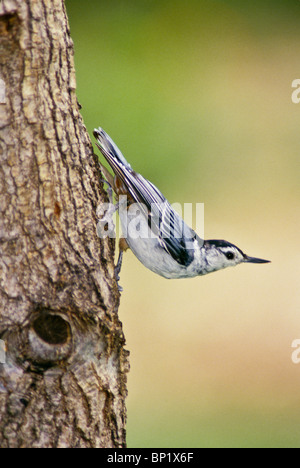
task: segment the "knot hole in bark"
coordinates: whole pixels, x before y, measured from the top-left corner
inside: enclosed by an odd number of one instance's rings
[[[50,366],[57,365],[59,361],[62,361],[68,358],[71,354],[73,350],[72,330],[69,322],[59,314],[45,309],[40,309],[38,314],[34,317],[29,330],[29,346],[27,355],[30,359],[30,360],[38,364]]]
[[[58,315],[44,314],[37,317],[33,322],[32,326],[35,332],[42,340],[51,345],[62,345],[66,343],[70,338],[71,334],[70,326],[68,322]]]
[[[0,19],[0,32],[1,36],[16,36],[19,30],[20,25],[20,21],[16,13],[9,13],[11,14],[6,14],[1,16]]]

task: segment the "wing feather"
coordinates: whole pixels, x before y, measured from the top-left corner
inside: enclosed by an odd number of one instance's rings
[[[187,266],[194,260],[194,251],[190,248],[193,242],[198,236],[192,229],[187,226],[179,215],[173,209],[170,204],[155,185],[133,170],[120,151],[114,144],[112,140],[101,129],[101,135],[99,135],[99,131],[95,130],[94,134],[100,144],[96,144],[113,170],[116,176],[120,178],[128,190],[133,199],[139,204],[151,230],[159,237],[161,246],[180,264]]]

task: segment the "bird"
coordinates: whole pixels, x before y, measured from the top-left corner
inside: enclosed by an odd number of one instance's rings
[[[244,263],[263,264],[271,261],[246,255],[239,247],[225,240],[202,240],[195,231],[187,225],[156,186],[140,174],[134,171],[110,136],[100,127],[94,129],[93,133],[97,146],[113,171],[113,175],[100,163],[101,169],[110,188],[114,192],[117,202],[114,209],[118,209],[122,232],[119,244],[119,256],[116,267],[116,274],[118,281],[123,257],[123,252],[129,248],[143,265],[153,272],[167,279],[189,278],[204,275]]]

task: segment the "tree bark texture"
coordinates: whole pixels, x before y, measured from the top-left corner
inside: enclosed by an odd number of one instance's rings
[[[107,199],[100,182],[101,174],[87,133],[78,110],[73,57],[73,47],[63,0],[1,0],[0,7],[0,338],[5,347],[5,363],[0,363],[0,447],[125,447],[125,421],[126,373],[128,369],[128,354],[124,348],[124,337],[118,316],[119,294],[114,274],[114,245],[111,239],[98,239],[96,232],[96,207]]]

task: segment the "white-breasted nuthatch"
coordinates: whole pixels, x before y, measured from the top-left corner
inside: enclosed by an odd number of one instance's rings
[[[93,132],[97,142],[97,146],[114,172],[114,177],[101,165],[102,170],[109,184],[114,191],[119,201],[118,208],[124,239],[120,239],[120,252],[117,267],[118,274],[121,267],[123,250],[129,247],[144,266],[163,277],[171,279],[193,277],[206,274],[243,263],[270,263],[266,260],[247,256],[236,246],[224,240],[202,240],[183,220],[172,208],[170,204],[156,187],[149,181],[133,170],[111,138],[100,127]],[[136,229],[130,229],[130,223],[134,225]],[[133,224],[134,217],[139,220]]]

